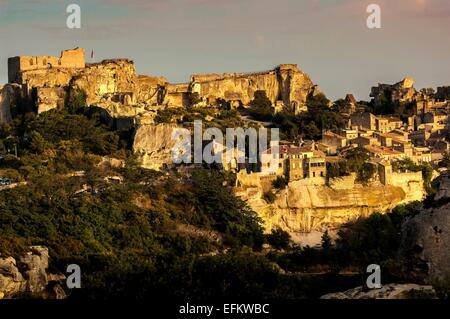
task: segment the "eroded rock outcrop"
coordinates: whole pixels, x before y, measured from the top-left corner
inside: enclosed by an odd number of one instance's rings
[[[41,246],[32,246],[29,251],[21,256],[18,261],[12,257],[0,258],[0,295],[3,298],[13,298],[25,294],[30,294],[36,297],[52,299],[64,299],[66,295],[60,284],[66,277],[61,274],[51,274],[48,272],[49,260],[48,248]]]
[[[298,238],[299,233],[304,234],[336,229],[343,224],[361,217],[366,217],[375,212],[386,212],[400,204],[423,199],[425,195],[422,182],[418,182],[415,178],[412,182],[407,179],[398,179],[395,185],[384,185],[380,183],[373,183],[367,186],[356,184],[350,186],[343,182],[335,181],[331,183],[331,187],[325,184],[325,180],[321,183],[315,182],[308,179],[290,182],[288,188],[277,192],[274,203],[267,203],[263,198],[264,194],[269,188],[260,183],[256,186],[236,188],[236,194],[246,201],[250,206],[263,220],[266,231],[278,227],[290,233],[293,238]],[[314,236],[316,243],[308,242],[310,244],[320,244],[320,236]]]
[[[402,226],[402,237],[399,252],[399,257],[406,271],[412,275],[428,282],[445,282],[450,285],[450,199],[447,195],[450,181],[447,173],[439,178],[440,182],[440,186],[433,205],[437,207],[424,208],[415,216],[407,221]]]
[[[298,69],[297,65],[293,64],[282,64],[275,69],[263,72],[253,73],[237,73],[193,75],[191,83],[192,92],[197,92],[202,99],[207,103],[211,103],[221,99],[227,101],[231,101],[238,102],[244,106],[249,104],[254,97],[254,93],[259,90],[265,91],[267,96],[271,101],[274,106],[277,101],[283,102],[284,106],[289,107],[299,112],[305,109],[308,96],[318,94],[320,91],[307,74]]]
[[[173,161],[172,152],[177,141],[171,137],[176,129],[176,126],[166,124],[152,125],[144,125],[146,124],[137,126],[134,138],[133,147],[133,152],[137,154],[143,167],[150,169],[158,170],[166,166],[172,165]]]

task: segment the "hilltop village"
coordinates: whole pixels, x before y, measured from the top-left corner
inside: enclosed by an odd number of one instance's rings
[[[268,227],[279,226],[292,232],[307,232],[326,229],[361,215],[391,208],[400,203],[424,199],[430,179],[434,178],[449,149],[448,113],[450,105],[450,87],[418,90],[414,88],[414,79],[407,78],[395,84],[381,84],[371,89],[372,102],[357,101],[351,93],[336,102],[329,101],[311,79],[294,64],[282,64],[271,70],[255,73],[193,74],[188,83],[171,84],[163,77],[137,75],[133,61],[126,59],[111,59],[96,63],[86,63],[84,48],[62,51],[60,57],[44,56],[21,56],[8,59],[8,75],[9,83],[0,88],[0,124],[10,123],[16,113],[30,111],[40,114],[64,106],[67,101],[82,97],[87,105],[101,109],[110,126],[119,131],[132,131],[132,149],[144,167],[159,170],[178,168],[173,163],[171,149],[175,145],[170,136],[176,127],[188,125],[194,119],[199,117],[212,126],[227,119],[227,114],[243,127],[280,127],[285,138],[280,143],[277,166],[272,168],[274,152],[270,147],[262,153],[261,158],[270,158],[256,165],[238,164],[237,157],[244,156],[235,149],[235,159],[229,163],[223,163],[222,169],[236,173],[236,192],[264,217]],[[328,128],[325,117],[291,136],[284,126],[289,120],[279,120],[281,116],[293,117],[291,123],[314,112],[316,106],[321,113],[339,117],[339,123]],[[213,148],[224,152],[227,148],[222,145]]]
[[[0,298],[32,297],[47,298],[127,298],[184,297],[188,299],[234,297],[278,299],[313,298],[359,285],[369,264],[381,265],[384,278],[397,282],[413,284],[387,286],[373,294],[373,298],[426,293],[448,296],[449,260],[450,155],[449,142],[450,86],[417,90],[411,77],[394,84],[378,84],[370,90],[371,101],[357,101],[351,92],[341,99],[330,101],[309,76],[295,64],[281,64],[267,71],[251,73],[195,74],[184,84],[171,84],[162,76],[137,75],[132,59],[110,59],[95,63],[86,63],[84,48],[61,51],[61,56],[19,56],[8,59],[8,83],[0,87]],[[279,142],[258,146],[257,161],[250,161],[250,152],[211,137],[189,145],[222,158],[229,151],[232,161],[177,164],[172,151],[179,145],[173,134],[181,129],[193,132],[197,121],[222,133],[231,128],[241,128],[247,133],[254,129],[279,129]],[[79,264],[83,270],[83,288],[74,292],[64,288],[66,264]],[[330,294],[327,298],[367,297],[361,286],[345,293]]]

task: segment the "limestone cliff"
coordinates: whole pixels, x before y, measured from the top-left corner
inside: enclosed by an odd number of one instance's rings
[[[202,99],[207,103],[212,103],[219,99],[238,102],[247,106],[254,97],[254,93],[259,90],[264,90],[273,104],[280,100],[287,107],[300,111],[306,107],[307,97],[318,93],[318,89],[313,83],[307,74],[298,69],[297,65],[290,64],[288,65],[281,65],[274,70],[256,73],[235,73],[199,75],[193,75],[191,83],[192,92],[197,92]]]
[[[272,203],[268,203],[262,199],[265,191],[262,187],[238,187],[235,192],[255,210],[263,220],[266,231],[269,231],[275,227],[280,227],[290,233],[297,238],[299,233],[322,232],[327,229],[336,229],[341,225],[352,220],[369,215],[375,212],[386,212],[399,204],[416,200],[422,200],[425,194],[422,184],[412,183],[419,188],[412,190],[409,180],[405,179],[403,184],[387,185],[376,183],[366,186],[358,184],[344,185],[334,182],[331,187],[321,183],[313,183],[303,180],[291,182],[287,189],[276,192],[276,200]]]
[[[165,166],[169,166],[173,163],[172,156],[172,150],[176,142],[176,141],[172,139],[172,134],[176,128],[174,126],[165,124],[155,125],[150,125],[142,124],[137,127],[134,138],[133,147],[133,152],[137,154],[142,165],[144,168],[159,170]]]
[[[402,237],[399,252],[399,257],[403,264],[406,271],[416,276],[429,282],[440,281],[450,282],[450,199],[448,191],[450,184],[450,177],[447,171],[438,178],[439,189],[432,204],[434,207],[424,208],[415,216],[405,222],[402,226]]]
[[[402,226],[402,235],[401,248],[399,253],[405,267],[405,270],[411,272],[415,275],[431,281],[436,280],[444,280],[450,283],[450,204],[446,204],[440,207],[425,209]]]

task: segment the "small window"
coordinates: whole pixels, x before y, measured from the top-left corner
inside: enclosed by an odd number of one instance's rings
[[[45,58],[43,61],[43,65],[47,65],[47,60]]]
[[[33,59],[30,59],[30,64],[29,62],[30,66],[33,66]]]

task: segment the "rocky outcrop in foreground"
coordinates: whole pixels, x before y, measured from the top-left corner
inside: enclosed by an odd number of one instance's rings
[[[424,286],[413,284],[388,284],[379,289],[372,289],[364,292],[362,286],[358,287],[342,292],[332,293],[324,295],[319,299],[436,299],[436,293],[432,286]]]
[[[0,258],[0,299],[7,298],[16,298],[25,295],[30,295],[34,297],[48,299],[65,299],[66,295],[60,283],[65,280],[65,276],[61,274],[51,274],[48,272],[49,258],[48,248],[40,246],[32,246],[29,251],[21,256],[18,261],[12,257]]]
[[[419,278],[429,282],[446,282],[450,284],[450,202],[439,207],[424,209],[417,215],[405,223],[402,227],[402,237],[399,255],[406,271]]]

